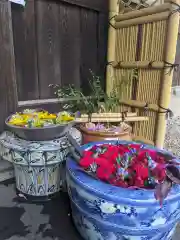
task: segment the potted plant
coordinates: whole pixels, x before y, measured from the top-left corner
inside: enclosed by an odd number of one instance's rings
[[[139,240],[168,240],[172,239],[173,234],[180,217],[179,203],[180,197],[180,185],[179,159],[167,152],[148,145],[131,142],[121,141],[105,141],[88,144],[81,147],[77,145],[73,139],[70,141],[73,146],[71,151],[72,155],[67,162],[67,179],[68,191],[71,202],[73,219],[78,230],[84,239],[101,239],[118,240],[122,239]]]
[[[118,139],[131,140],[131,127],[122,121],[122,113],[114,112],[119,105],[119,99],[122,95],[124,87],[129,83],[128,79],[124,77],[119,81],[119,85],[114,87],[110,93],[111,94],[107,94],[103,88],[100,77],[97,76],[90,70],[92,78],[89,81],[89,93],[87,97],[80,88],[79,89],[72,85],[61,87],[57,85],[51,85],[55,90],[56,96],[60,99],[67,100],[67,104],[64,105],[64,109],[76,112],[76,122],[80,123],[79,127],[83,135],[83,143],[85,143],[108,139]],[[135,76],[134,71],[131,77],[132,78]]]

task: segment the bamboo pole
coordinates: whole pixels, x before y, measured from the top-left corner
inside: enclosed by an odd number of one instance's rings
[[[109,24],[108,35],[108,41],[107,58],[107,62],[110,62],[115,60],[115,55],[116,37],[116,29],[115,29],[110,25]],[[119,13],[119,5],[118,1],[113,0],[109,0],[109,19],[114,26],[115,22],[115,21],[113,17]],[[107,93],[110,93],[112,89],[112,80],[114,77],[114,69],[111,67],[113,66],[108,65],[106,69],[106,89]]]
[[[132,19],[126,20],[120,22],[116,22],[114,26],[115,26],[116,29],[128,27],[135,25],[143,24],[153,22],[160,21],[168,19],[170,12],[171,11],[165,11],[165,12],[154,14],[146,16],[144,16]]]
[[[101,112],[103,113],[92,113],[92,118],[108,118],[106,117],[115,118],[122,117],[123,113],[118,112],[120,113],[111,112],[113,113],[107,112],[108,113]],[[127,112],[126,115],[126,117],[133,117],[137,116],[137,113],[135,112]],[[81,118],[88,118],[88,115],[87,114],[83,114],[82,113]]]
[[[135,10],[124,14],[120,14],[115,17],[115,21],[117,22],[127,20],[136,18],[145,16],[153,14],[155,14],[167,11],[171,9],[171,4],[169,3],[165,3],[167,4],[157,5],[159,6],[150,7],[143,9],[139,10]]]
[[[92,117],[91,122],[96,123],[100,122],[103,123],[103,122],[106,123],[115,123],[124,121],[125,122],[131,122],[144,121],[148,121],[148,117],[142,116],[133,116],[135,117],[131,116],[133,117],[129,117],[121,118],[123,117],[111,118],[110,117],[100,118]],[[77,123],[84,123],[88,122],[88,117],[83,117],[85,118],[80,117],[82,118],[76,118],[75,121]]]
[[[175,12],[169,16],[167,34],[166,44],[165,55],[165,61],[172,63],[174,63],[175,59],[176,51],[176,47],[178,34],[179,24],[179,11]],[[166,70],[164,70],[162,79],[161,94],[159,103],[162,107],[167,108],[169,107],[171,92],[172,81],[173,71],[171,71],[168,75]],[[156,132],[156,145],[159,147],[163,147],[166,125],[165,116],[166,115],[161,113],[158,117],[158,120]],[[174,8],[174,10],[178,8],[177,5],[172,4],[172,8]],[[175,0],[177,1],[172,1],[179,5],[180,4],[180,0]]]
[[[123,61],[119,63],[114,61],[114,62],[111,63],[112,67],[117,68],[117,69],[120,68],[126,68],[130,69],[133,68],[131,69],[139,68],[137,69],[142,68],[148,68],[159,69],[163,69],[165,67],[168,68],[168,66],[166,67],[166,64],[164,62],[160,61],[153,61],[152,63],[149,61],[131,61],[127,62]]]

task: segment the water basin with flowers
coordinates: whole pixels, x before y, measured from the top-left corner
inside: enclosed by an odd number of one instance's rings
[[[89,240],[89,239],[96,240],[102,239],[115,240],[171,240],[176,226],[180,218],[180,194],[179,175],[178,166],[180,161],[166,151],[155,148],[151,146],[132,142],[120,141],[104,141],[85,145],[82,147],[89,155],[91,149],[95,150],[97,145],[101,148],[108,145],[112,147],[116,145],[128,147],[131,149],[138,149],[138,158],[136,155],[136,160],[139,160],[132,169],[131,173],[137,173],[133,177],[127,176],[130,172],[127,167],[128,174],[122,171],[122,166],[119,174],[120,178],[112,177],[112,169],[105,173],[105,164],[101,165],[100,159],[92,165],[91,159],[83,156],[79,164],[71,157],[67,163],[67,176],[68,190],[71,202],[73,217],[76,226],[83,238]],[[126,165],[127,161],[121,156],[120,162]],[[103,166],[98,173],[97,169],[97,165]],[[143,166],[148,166],[147,170],[142,170]],[[108,160],[112,161],[113,157],[108,156]],[[93,173],[95,177],[90,176],[89,173]],[[142,159],[140,162],[140,151]],[[130,179],[136,181],[131,183]],[[128,159],[133,162],[133,158]]]

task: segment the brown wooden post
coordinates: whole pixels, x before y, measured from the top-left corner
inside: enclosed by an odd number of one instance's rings
[[[7,0],[1,0],[0,3],[0,131],[1,133],[4,129],[4,123],[5,119],[8,115],[16,110],[17,106],[17,91],[16,87],[15,66],[14,52],[13,39],[12,25],[11,12],[11,5],[9,1]]]

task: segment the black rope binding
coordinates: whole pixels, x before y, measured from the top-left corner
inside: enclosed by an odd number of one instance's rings
[[[167,109],[159,105],[159,108],[163,109],[165,111],[159,111],[159,113],[163,113],[166,114],[166,119],[169,119],[173,117],[174,116],[173,112],[169,109]]]
[[[179,12],[180,14],[180,5],[176,3],[172,2],[169,3],[176,5],[174,6],[177,6],[177,9],[175,9],[172,11],[171,12],[169,16],[169,17],[173,14],[177,12]]]
[[[117,14],[113,16],[109,19],[109,25],[115,29],[117,29],[115,27],[111,22],[117,15]]]
[[[169,71],[165,74],[169,74],[169,76],[174,68],[174,71],[177,71],[179,66],[179,64],[175,63],[174,64],[164,61],[165,67],[164,65],[164,69],[167,68],[169,68]]]
[[[146,103],[144,107],[144,111],[146,115],[147,115],[149,107],[148,109],[148,103]]]
[[[125,112],[121,112],[122,116],[122,122],[124,122],[126,117],[127,117],[127,115],[128,111],[123,111]]]
[[[174,116],[173,112],[169,109],[167,109],[159,105],[157,106],[163,110],[158,111],[158,113],[161,113],[166,115],[166,119],[169,119],[173,117]],[[143,108],[146,114],[147,114],[148,110],[154,111],[150,109],[149,110],[149,106],[147,102]]]

